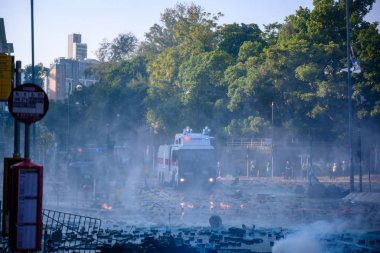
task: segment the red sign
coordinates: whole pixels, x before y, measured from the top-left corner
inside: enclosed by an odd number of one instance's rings
[[[33,84],[29,83],[17,87],[13,89],[8,99],[8,104],[9,110],[13,117],[19,121],[29,124],[40,120],[44,117],[48,110],[49,105],[49,101],[47,95],[44,90],[40,87]]]
[[[10,207],[10,223],[9,232],[10,234],[9,243],[11,251],[37,251],[41,250],[42,229],[42,197],[43,191],[42,187],[43,183],[43,167],[27,160],[11,166],[12,182],[13,180],[11,198],[13,200]]]

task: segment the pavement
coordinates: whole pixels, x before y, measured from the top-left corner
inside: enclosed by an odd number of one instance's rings
[[[195,187],[179,190],[169,187],[159,187],[153,179],[148,180],[148,186],[144,185],[144,180],[132,180],[126,183],[121,197],[116,198],[115,191],[110,192],[108,199],[103,203],[95,203],[89,193],[73,192],[67,188],[57,193],[51,192],[45,202],[45,208],[94,217],[102,219],[102,227],[107,228],[127,230],[138,227],[140,231],[156,228],[178,234],[183,229],[195,229],[197,234],[201,229],[210,229],[210,217],[215,216],[220,217],[221,223],[219,234],[231,228],[245,228],[246,233],[243,239],[250,240],[266,238],[263,243],[254,247],[242,247],[240,242],[240,248],[260,252],[293,252],[280,250],[288,247],[286,243],[291,242],[301,248],[300,242],[309,240],[316,245],[316,252],[325,252],[326,247],[340,249],[359,249],[364,248],[370,252],[376,252],[380,246],[380,205],[378,197],[380,193],[380,175],[371,175],[371,188],[367,178],[363,177],[363,189],[365,193],[349,193],[350,184],[347,177],[339,177],[333,180],[327,177],[318,177],[322,186],[315,191],[319,194],[310,196],[311,188],[307,180],[301,179],[291,179],[258,177],[229,177],[219,178],[213,187],[209,189],[202,189]],[[268,234],[274,235],[274,231],[282,231],[279,238],[269,238]],[[255,237],[249,234],[253,231],[261,231],[262,236],[257,232]],[[297,240],[297,238],[307,237],[307,239]],[[358,182],[354,187],[358,190]],[[195,237],[202,240],[206,238]]]

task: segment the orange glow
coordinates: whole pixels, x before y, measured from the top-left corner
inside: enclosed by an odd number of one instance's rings
[[[112,210],[112,206],[105,203],[103,203],[102,206],[102,208],[108,210]]]
[[[220,208],[223,209],[229,209],[230,207],[231,206],[225,203],[221,202],[220,203]]]

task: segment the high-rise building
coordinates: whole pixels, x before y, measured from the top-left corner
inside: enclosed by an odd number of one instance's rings
[[[55,59],[54,63],[50,65],[50,71],[48,80],[49,84],[48,92],[50,100],[63,100],[67,98],[72,92],[80,86],[90,86],[99,81],[94,74],[88,70],[99,62],[97,60],[89,59],[82,60],[68,59],[62,57],[62,58]]]
[[[54,63],[50,65],[49,77],[45,80],[45,84],[47,87],[46,92],[48,93],[51,100],[64,100],[76,89],[81,86],[90,86],[99,81],[90,68],[98,63],[98,61],[93,59],[87,59],[87,44],[81,42],[81,34],[68,34],[68,58],[60,57],[62,58],[55,59]]]
[[[73,33],[75,34],[69,34],[68,37],[68,58],[71,59],[83,60],[87,58],[87,44],[81,42],[81,34],[77,34]]]
[[[11,43],[7,43],[5,30],[4,19],[2,18],[0,18],[0,52],[3,53],[9,54],[13,53],[13,44]]]

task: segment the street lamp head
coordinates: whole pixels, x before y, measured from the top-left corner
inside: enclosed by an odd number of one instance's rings
[[[83,86],[79,84],[76,86],[76,90],[79,91],[81,91],[83,88]]]

